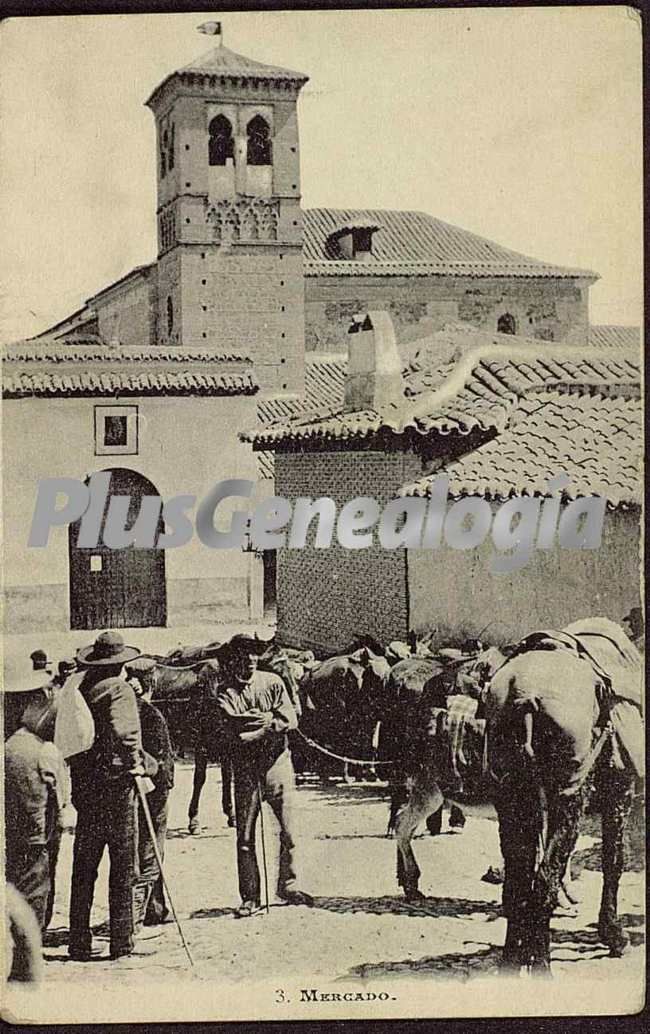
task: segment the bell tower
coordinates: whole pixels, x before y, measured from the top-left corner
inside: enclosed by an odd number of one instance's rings
[[[297,99],[307,76],[254,61],[220,45],[187,66],[169,75],[146,100],[156,120],[157,156],[158,288],[157,339],[159,343],[247,356],[253,360],[263,392],[302,391],[304,383],[304,301]]]

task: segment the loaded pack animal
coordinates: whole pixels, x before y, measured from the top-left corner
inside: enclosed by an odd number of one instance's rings
[[[317,768],[322,777],[328,778],[338,774],[343,763],[345,780],[350,782],[349,765],[344,759],[348,757],[367,759],[370,771],[376,751],[378,721],[385,707],[385,695],[391,668],[386,658],[365,645],[344,653],[328,658],[305,672],[300,684],[300,694],[302,715],[298,735],[293,741],[294,756],[303,753],[303,766],[309,758],[309,766]]]
[[[597,934],[613,956],[621,956],[629,940],[617,915],[618,886],[624,865],[624,834],[632,803],[635,780],[643,775],[642,665],[640,655],[620,627],[607,619],[597,618],[574,623],[560,632],[540,632],[526,638],[492,677],[485,698],[489,771],[492,779],[505,867],[503,906],[508,921],[503,961],[507,968],[525,967],[538,974],[550,974],[550,922],[567,862],[577,840],[580,819],[589,798],[596,792],[601,813],[603,882]]]
[[[642,735],[641,656],[620,627],[604,618],[574,623],[562,632],[538,632],[501,651],[493,647],[461,667],[456,681],[461,693],[448,698],[445,710],[433,679],[423,686],[394,741],[394,750],[402,760],[404,791],[396,819],[398,880],[409,900],[422,896],[418,886],[420,874],[410,841],[418,824],[441,806],[443,790],[493,800],[497,810],[505,869],[503,904],[508,924],[503,959],[505,968],[525,967],[535,973],[550,973],[550,924],[587,800],[596,791],[602,818],[603,887],[598,926],[599,936],[613,955],[622,954],[628,939],[617,917],[617,891],[623,867],[623,835],[631,807],[634,782],[643,770]]]

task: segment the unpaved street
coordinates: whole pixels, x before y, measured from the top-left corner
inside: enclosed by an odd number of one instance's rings
[[[427,900],[417,906],[404,902],[395,883],[395,843],[385,838],[387,807],[385,786],[368,784],[304,785],[299,790],[305,888],[316,897],[314,909],[271,904],[269,914],[241,921],[232,916],[237,903],[234,832],[227,827],[219,807],[219,768],[210,768],[201,808],[203,834],[190,837],[185,813],[191,781],[190,765],[178,764],[167,847],[167,873],[196,965],[196,978],[215,985],[270,980],[278,994],[296,994],[296,975],[310,973],[309,987],[336,987],[341,980],[365,988],[394,990],[404,978],[417,978],[425,989],[440,978],[464,981],[495,972],[506,924],[499,914],[500,889],[480,881],[488,866],[499,862],[497,827],[488,810],[470,814],[463,834],[449,834],[446,819],[440,837],[421,836],[414,842]],[[114,962],[108,961],[108,940],[101,928],[107,917],[106,859],[103,864],[94,913],[96,959],[86,964],[68,961],[66,953],[68,892],[72,836],[64,837],[58,879],[58,900],[48,945],[45,989],[60,995],[62,988],[84,988],[88,995],[132,986],[135,997],[141,984],[159,980],[169,984],[187,977],[187,963],[174,924],[163,925],[160,936],[140,945],[140,955]],[[610,959],[595,935],[600,880],[597,824],[590,818],[573,862],[582,903],[578,919],[554,919],[554,971],[558,982],[571,978],[602,981],[643,975],[643,889],[640,859],[642,832],[635,827],[633,868],[623,876],[619,907],[633,944],[624,959]],[[265,815],[271,888],[275,878],[275,825],[269,811]]]

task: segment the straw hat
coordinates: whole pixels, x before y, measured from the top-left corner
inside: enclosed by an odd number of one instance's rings
[[[42,670],[34,671],[32,663],[28,657],[4,657],[4,675],[2,683],[2,693],[31,693],[35,690],[44,690],[52,680],[52,672]]]
[[[43,669],[34,670],[30,657],[15,657],[4,656],[4,675],[2,688],[4,693],[23,693],[43,689],[49,685],[52,677],[51,673]]]

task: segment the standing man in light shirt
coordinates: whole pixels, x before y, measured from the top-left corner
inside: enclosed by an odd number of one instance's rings
[[[260,876],[255,847],[255,833],[262,800],[268,801],[280,826],[280,856],[277,894],[285,903],[313,906],[313,898],[298,887],[298,867],[295,828],[295,775],[286,733],[297,726],[297,716],[283,681],[277,675],[257,670],[259,645],[255,639],[244,635],[233,637],[228,647],[219,682],[217,701],[221,714],[226,751],[233,762],[239,886],[242,904],[237,913],[242,918],[255,914],[261,907]]]

